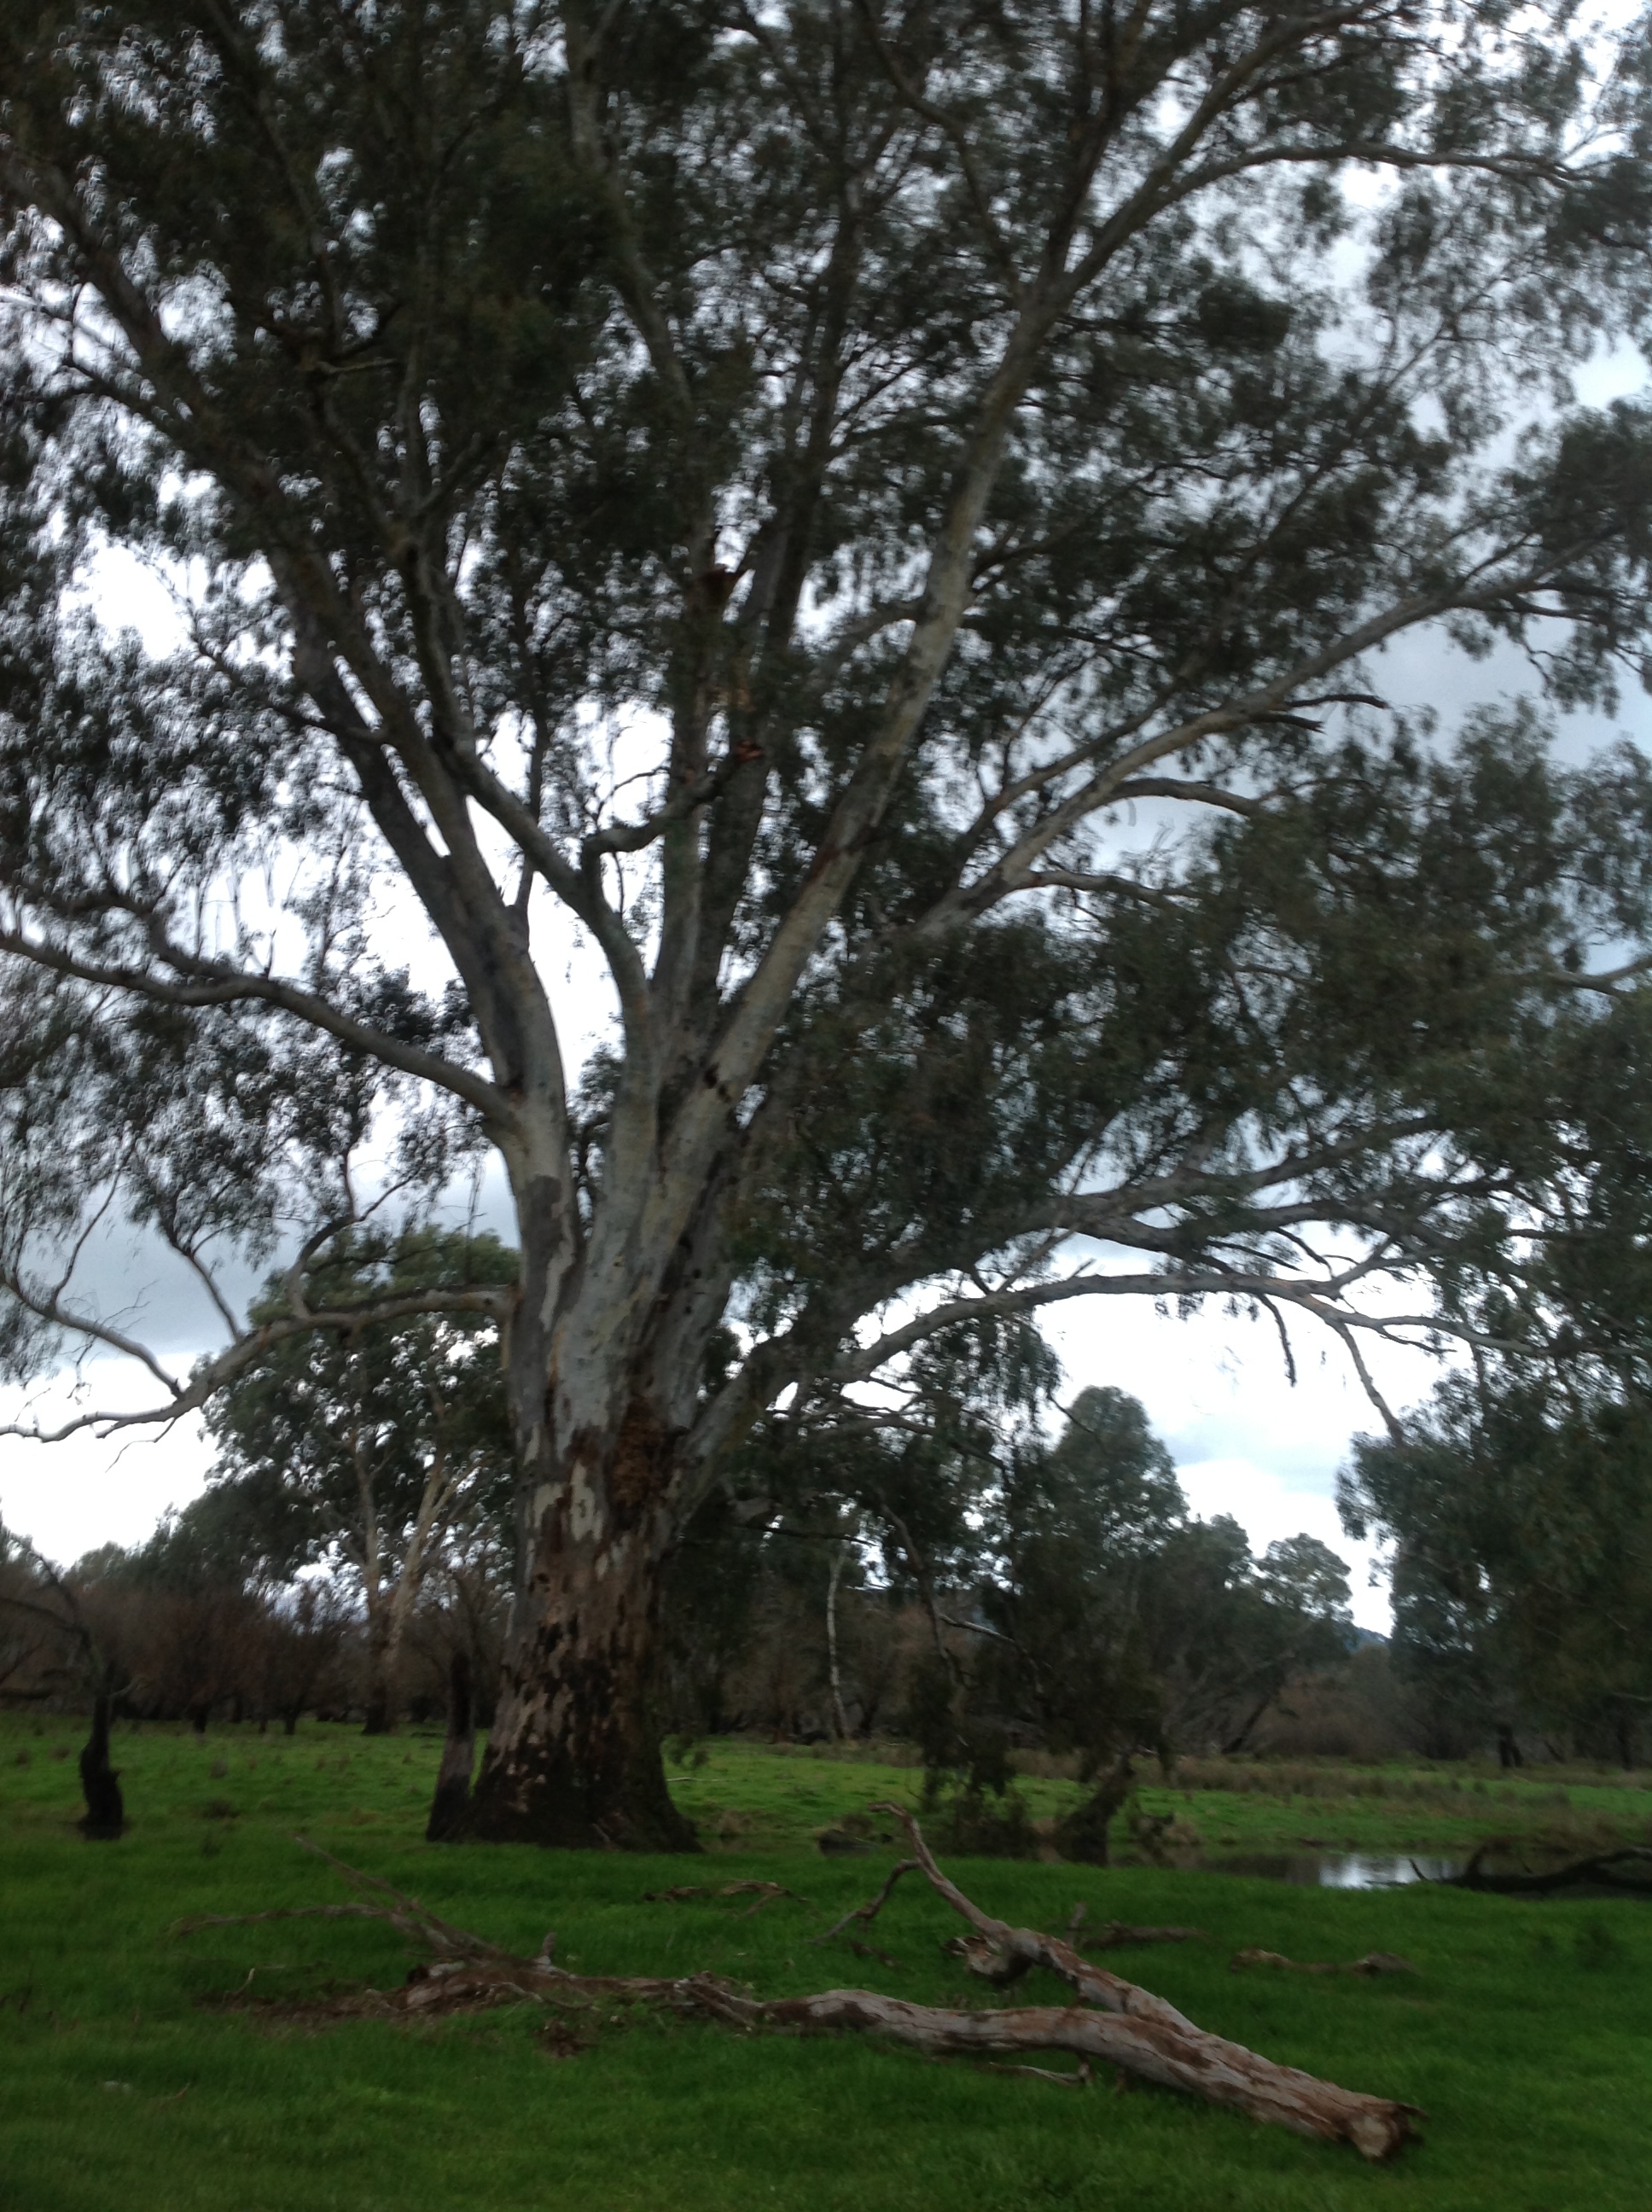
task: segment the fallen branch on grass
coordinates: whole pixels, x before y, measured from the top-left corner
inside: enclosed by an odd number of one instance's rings
[[[1066,1940],[1077,1951],[1093,1952],[1138,1945],[1208,1940],[1204,1929],[1175,1925],[1133,1925],[1114,1921],[1107,1923],[1089,1936],[1083,1933],[1088,1909],[1082,1902],[1075,1906],[1066,1930]]]
[[[856,1956],[871,1959],[893,1972],[900,1972],[900,1962],[889,1953],[873,1945],[869,1945],[853,1938],[847,1938],[847,1948]]]
[[[1096,2025],[1114,2033],[1043,2045],[1067,2049],[1311,2136],[1350,2142],[1370,2159],[1392,2156],[1412,2134],[1415,2106],[1344,2090],[1201,2030],[1163,2000],[1090,1962],[1065,1941],[995,1920],[978,1907],[939,1870],[911,1814],[892,1803],[873,1808],[889,1812],[905,1826],[918,1864],[932,1887],[971,1927],[974,1938],[962,1939],[962,1954],[973,1971],[999,1984],[1039,1965],[1063,1978],[1086,2005],[1112,2016]],[[1017,2047],[1030,2047],[1047,2029],[1041,2009],[973,2017],[1027,2022]],[[1096,2015],[1067,2014],[1066,2018],[1094,2020]]]
[[[894,1866],[877,1895],[866,1903],[847,1912],[822,1935],[811,1940],[817,1947],[825,1944],[852,1923],[869,1924],[883,1909],[898,1882],[904,1875],[918,1869],[919,1863],[916,1859],[903,1859]]]
[[[1641,1894],[1652,1894],[1652,1848],[1625,1846],[1579,1859],[1543,1873],[1493,1874],[1484,1871],[1482,1863],[1490,1851],[1510,1847],[1497,1838],[1479,1844],[1465,1867],[1455,1875],[1424,1877],[1412,1862],[1418,1878],[1489,1894],[1546,1895],[1563,1888],[1588,1883]]]
[[[1249,1948],[1238,1951],[1230,1960],[1230,1971],[1254,1966],[1263,1966],[1319,1975],[1345,1974],[1370,1977],[1397,1973],[1414,1973],[1417,1970],[1412,1962],[1396,1954],[1374,1951],[1352,1962],[1323,1961],[1302,1962],[1264,1948]]]
[[[876,1910],[903,1870],[920,1870],[932,1887],[970,1926],[961,1949],[972,1971],[1000,1983],[1040,1965],[1066,1981],[1078,2002],[979,2010],[923,2005],[870,1990],[835,1989],[798,1998],[764,2000],[709,1973],[676,1978],[582,1976],[555,1966],[550,1936],[538,1959],[519,1958],[447,1923],[387,1884],[320,1851],[345,1878],[368,1896],[355,1917],[381,1917],[433,1954],[399,1991],[374,1996],[375,2006],[421,2015],[530,2000],[562,2008],[645,2006],[750,2029],[879,2034],[934,2057],[969,2057],[990,2062],[1053,2051],[1175,2088],[1315,2139],[1350,2142],[1368,2160],[1390,2158],[1412,2134],[1415,2106],[1346,2090],[1200,2030],[1163,2000],[1088,1962],[1065,1941],[998,1921],[981,1910],[940,1871],[910,1814],[886,1806],[906,1827],[914,1856],[887,1881]],[[837,1924],[872,1917],[865,1907]]]
[[[808,1902],[798,1893],[774,1881],[750,1880],[732,1881],[715,1887],[701,1885],[681,1885],[655,1893],[642,1893],[642,1901],[675,1903],[755,1894],[756,1900],[741,1917],[750,1917],[768,1905],[783,1897],[805,1904]]]
[[[210,1927],[261,1923],[281,1919],[359,1917],[382,1919],[410,1941],[422,1945],[440,1960],[518,1963],[513,1955],[477,1936],[452,1926],[386,1882],[349,1864],[301,1834],[293,1840],[334,1868],[349,1882],[380,1902],[282,1908],[247,1914],[201,1916],[175,1922],[170,1932],[178,1936]],[[549,1958],[555,1939],[548,1935],[543,1955]]]

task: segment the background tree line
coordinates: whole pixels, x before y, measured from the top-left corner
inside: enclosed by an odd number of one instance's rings
[[[1192,1518],[1167,1451],[1127,1393],[1090,1387],[1056,1414],[1057,1369],[1036,1333],[1011,1322],[928,1348],[900,1400],[838,1403],[829,1423],[778,1419],[753,1435],[725,1486],[691,1522],[668,1574],[655,1718],[681,1751],[700,1736],[745,1730],[787,1740],[905,1737],[921,1757],[954,1844],[1013,1850],[1030,1842],[1012,1783],[1017,1763],[1042,1755],[1094,1785],[1060,1838],[1072,1856],[1101,1857],[1139,1759],[1250,1749],[1454,1755],[1481,1747],[1635,1758],[1652,1692],[1652,1426],[1627,1364],[1616,1393],[1582,1369],[1455,1375],[1395,1439],[1359,1439],[1342,1488],[1350,1527],[1378,1528],[1396,1547],[1393,1656],[1352,1629],[1345,1564],[1307,1534],[1270,1545],[1259,1559],[1232,1518]],[[95,1704],[126,1717],[295,1726],[306,1712],[382,1729],[441,1716],[461,1657],[471,1721],[487,1726],[514,1581],[509,1442],[495,1333],[485,1322],[423,1314],[284,1340],[216,1405],[216,1465],[206,1492],[133,1549],[106,1545],[59,1573],[13,1540],[0,1567],[0,1696]],[[504,1279],[513,1257],[491,1237],[428,1229],[349,1243],[337,1257],[338,1297],[409,1284]]]

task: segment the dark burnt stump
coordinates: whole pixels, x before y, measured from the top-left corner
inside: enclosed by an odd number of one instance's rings
[[[99,1690],[94,1698],[91,1735],[80,1754],[79,1769],[87,1811],[78,1825],[87,1840],[117,1840],[124,1835],[124,1804],[117,1772],[110,1764],[109,1751],[112,1699],[106,1690]]]

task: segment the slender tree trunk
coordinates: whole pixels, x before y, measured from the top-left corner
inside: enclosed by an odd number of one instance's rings
[[[828,1586],[826,1619],[829,1680],[835,1731],[839,1741],[847,1741],[850,1733],[841,1694],[837,1628],[836,1598],[847,1546],[835,1548]]]
[[[398,1575],[387,1597],[380,1591],[376,1605],[369,1600],[370,1684],[364,1734],[377,1735],[394,1732],[399,1716],[399,1661],[412,1604],[422,1583],[432,1533],[451,1493],[446,1454],[437,1451],[424,1484],[420,1504]],[[372,1550],[375,1575],[383,1553],[376,1539]]]
[[[78,1826],[87,1840],[116,1840],[124,1834],[124,1802],[117,1773],[111,1765],[109,1753],[112,1699],[106,1686],[95,1692],[90,1737],[80,1754],[79,1770],[87,1810]]]
[[[462,1833],[470,1802],[476,1740],[471,1666],[469,1654],[461,1647],[454,1652],[450,1662],[446,1734],[426,1835],[431,1842],[453,1840]]]
[[[525,1493],[520,1543],[524,1565],[505,1654],[499,1704],[464,1832],[472,1838],[568,1846],[680,1851],[697,1849],[692,1825],[671,1804],[660,1747],[656,1676],[664,1570],[676,1539],[671,1438],[653,1415],[634,1407],[610,1443],[581,1434],[562,1457],[566,1475]]]
[[[395,1711],[392,1676],[393,1656],[388,1610],[381,1601],[368,1601],[368,1674],[363,1734],[373,1737],[393,1731]]]
[[[367,1620],[368,1669],[363,1733],[370,1737],[390,1733],[394,1723],[394,1693],[392,1673],[393,1608],[386,1602],[381,1567],[381,1544],[374,1474],[359,1425],[351,1426],[350,1443],[358,1493],[363,1594]]]

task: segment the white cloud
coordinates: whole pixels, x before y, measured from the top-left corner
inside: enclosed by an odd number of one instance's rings
[[[1202,1520],[1229,1514],[1246,1529],[1254,1553],[1259,1554],[1272,1542],[1303,1533],[1317,1537],[1349,1566],[1353,1617],[1363,1626],[1386,1635],[1391,1628],[1391,1609],[1386,1571],[1373,1546],[1353,1542],[1343,1531],[1333,1498],[1324,1493],[1291,1488],[1279,1475],[1245,1458],[1218,1458],[1179,1466],[1177,1474],[1192,1510]]]
[[[9,1530],[30,1537],[46,1556],[63,1565],[107,1540],[131,1546],[149,1535],[164,1510],[185,1504],[203,1489],[213,1452],[197,1416],[191,1415],[167,1430],[131,1429],[101,1439],[88,1430],[54,1445],[0,1437],[0,1517]],[[135,1361],[112,1358],[87,1362],[82,1386],[68,1372],[32,1388],[0,1389],[0,1420],[36,1422],[48,1430],[81,1410],[133,1411],[158,1403],[156,1381]],[[173,1374],[182,1374],[191,1363],[188,1358],[165,1363]]]

